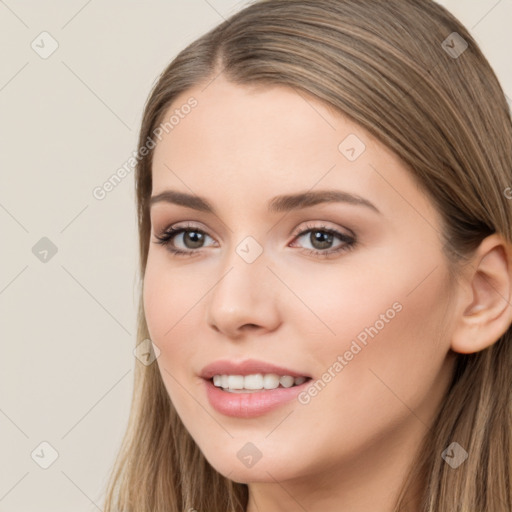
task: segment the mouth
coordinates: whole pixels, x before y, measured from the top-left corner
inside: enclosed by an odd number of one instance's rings
[[[214,374],[212,378],[207,375],[202,378],[205,385],[205,393],[212,408],[226,416],[243,419],[257,418],[291,402],[310,385],[311,377],[298,375],[258,374],[251,373],[246,375],[232,374]]]
[[[311,377],[305,376],[280,375],[272,373],[257,373],[246,375],[235,375],[221,374],[215,375],[211,378],[206,380],[216,387],[223,391],[231,393],[254,393],[274,390],[280,388],[290,388],[299,386],[311,380]]]

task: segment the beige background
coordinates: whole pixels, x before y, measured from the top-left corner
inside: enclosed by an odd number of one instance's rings
[[[0,1],[0,169],[0,224],[2,232],[0,283],[1,332],[0,391],[0,512],[80,512],[101,510],[106,478],[126,425],[133,378],[136,311],[137,239],[132,172],[100,201],[92,193],[133,155],[143,104],[156,77],[180,49],[246,3],[232,0],[154,0],[146,2],[85,0],[36,2]],[[446,0],[441,2],[459,17],[473,33],[498,74],[508,97],[512,97],[512,67],[510,59],[512,44],[512,0]],[[51,462],[52,449],[41,442],[48,442],[59,456],[46,470],[39,465]],[[44,57],[58,42],[57,51]]]

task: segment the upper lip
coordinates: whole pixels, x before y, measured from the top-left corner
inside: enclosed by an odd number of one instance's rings
[[[244,376],[259,373],[264,374],[273,373],[282,376],[288,375],[294,377],[311,377],[304,373],[263,361],[252,359],[248,359],[240,362],[225,360],[218,360],[205,366],[201,371],[200,377],[207,380],[212,378],[215,375],[240,375]]]

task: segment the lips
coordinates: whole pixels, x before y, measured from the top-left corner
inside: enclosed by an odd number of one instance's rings
[[[309,385],[309,381],[305,382],[300,385],[287,388],[281,387],[269,390],[261,390],[252,392],[231,393],[223,390],[217,387],[209,380],[202,380],[203,388],[208,401],[211,407],[217,412],[225,416],[242,419],[246,419],[257,418],[263,415],[268,414],[277,409],[291,404],[304,389]]]
[[[218,360],[206,366],[201,370],[200,377],[206,380],[210,379],[215,375],[240,375],[245,376],[258,373],[265,374],[273,373],[281,376],[288,375],[294,377],[301,377],[312,378],[309,374],[293,369],[254,359],[248,359],[243,361],[238,362],[227,360]]]

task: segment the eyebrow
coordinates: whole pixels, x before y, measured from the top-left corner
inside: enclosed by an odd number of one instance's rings
[[[276,196],[269,201],[267,205],[269,212],[274,213],[287,212],[314,206],[318,204],[339,202],[354,205],[366,207],[381,215],[381,213],[375,205],[366,199],[354,194],[338,190],[322,190],[318,191],[309,191],[292,194]],[[179,205],[200,211],[217,215],[217,213],[215,209],[208,200],[202,197],[172,190],[166,190],[150,198],[150,207],[157,203],[164,202]]]

